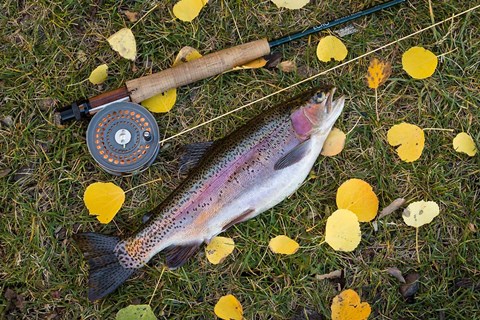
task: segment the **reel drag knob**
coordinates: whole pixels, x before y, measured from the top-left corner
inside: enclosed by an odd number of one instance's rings
[[[126,102],[119,102],[110,105],[99,111],[91,120],[88,127],[86,139],[88,148],[90,153],[96,162],[106,171],[115,175],[128,175],[138,173],[148,168],[154,161],[160,149],[159,138],[159,130],[155,119],[150,112],[138,104]]]

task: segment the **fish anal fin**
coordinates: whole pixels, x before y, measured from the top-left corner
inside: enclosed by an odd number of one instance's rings
[[[309,146],[310,140],[305,140],[295,147],[276,162],[274,166],[274,170],[280,170],[290,166],[302,160],[309,152]]]
[[[166,254],[166,262],[167,266],[171,269],[175,269],[180,267],[192,256],[197,252],[201,243],[191,243],[193,244],[178,246],[172,246],[167,249]]]
[[[183,147],[183,153],[180,159],[179,164],[179,173],[183,175],[188,173],[192,169],[198,165],[205,155],[211,148],[214,143],[213,141],[207,141],[209,142],[204,142],[188,144]]]
[[[226,224],[223,228],[222,232],[226,230],[232,226],[243,221],[247,220],[251,214],[256,210],[253,209],[249,209],[243,212],[238,216]]]

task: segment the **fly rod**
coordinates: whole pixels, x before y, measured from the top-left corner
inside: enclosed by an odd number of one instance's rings
[[[269,54],[272,48],[285,44],[292,41],[353,20],[396,5],[404,2],[407,0],[391,0],[337,19],[307,29],[281,38],[269,41],[264,38],[209,54],[202,57],[156,73],[127,81],[123,87],[86,99],[76,102],[56,113],[57,120],[61,123],[74,119],[79,120],[85,117],[93,115],[107,106],[119,102],[130,102],[139,103],[159,93],[182,86],[220,74],[237,66],[242,65]]]

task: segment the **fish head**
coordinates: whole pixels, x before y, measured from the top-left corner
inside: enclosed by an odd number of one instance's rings
[[[296,134],[302,140],[307,139],[314,134],[328,134],[342,111],[345,103],[345,97],[342,96],[334,101],[333,97],[336,90],[335,86],[330,88],[315,90],[313,94],[307,97],[307,101],[300,105],[298,108],[294,109],[290,117]]]

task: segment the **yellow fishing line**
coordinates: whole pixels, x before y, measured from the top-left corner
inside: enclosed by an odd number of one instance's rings
[[[269,98],[275,95],[293,88],[299,85],[312,80],[331,71],[335,70],[348,64],[370,55],[376,52],[391,46],[399,42],[430,29],[434,28],[434,27],[468,13],[479,8],[480,8],[480,4],[476,6],[454,15],[448,18],[424,28],[380,47],[340,64],[336,66],[321,72],[284,88],[253,101],[239,107],[209,120],[175,134],[160,141],[159,143],[163,143],[177,137],[196,129],[201,127],[207,124],[220,119],[226,116],[234,113],[247,107],[264,100]]]

